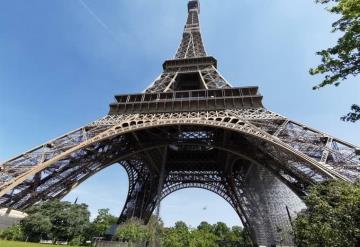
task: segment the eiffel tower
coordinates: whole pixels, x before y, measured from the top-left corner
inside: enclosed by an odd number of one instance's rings
[[[131,217],[137,217],[147,221],[160,201],[173,192],[187,188],[201,188],[216,193],[230,204],[249,233],[254,243],[260,245],[292,244],[292,239],[287,233],[290,227],[286,206],[297,210],[303,204],[301,199],[307,192],[310,185],[333,179],[353,182],[360,177],[360,148],[268,110],[262,105],[262,97],[257,87],[232,87],[217,70],[217,60],[205,52],[199,25],[200,4],[198,0],[189,0],[188,5],[188,15],[181,43],[174,58],[164,62],[162,74],[143,93],[127,95],[115,95],[115,102],[110,104],[110,111],[106,116],[21,154],[0,165],[0,207],[23,210],[38,202],[62,198],[87,179],[113,164],[121,164],[129,175],[129,189],[125,205],[119,218],[119,224]]]

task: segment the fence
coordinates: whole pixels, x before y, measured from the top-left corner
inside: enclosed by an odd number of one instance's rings
[[[95,240],[94,239],[93,246],[96,247],[145,247],[149,246],[145,244],[137,244],[125,242],[113,241]]]

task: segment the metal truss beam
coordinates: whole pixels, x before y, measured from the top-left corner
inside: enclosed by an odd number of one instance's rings
[[[181,43],[173,59],[165,61],[162,74],[141,94],[117,95],[108,115],[83,127],[48,142],[0,164],[0,206],[18,209],[25,209],[39,202],[63,197],[83,182],[109,166],[117,163],[123,166],[128,175],[129,187],[127,198],[118,222],[120,224],[130,217],[139,217],[147,222],[160,201],[176,191],[187,188],[200,188],[214,192],[230,204],[249,231],[254,241],[259,244],[270,245],[279,243],[291,245],[292,237],[286,234],[290,226],[286,209],[300,210],[303,206],[301,199],[307,192],[310,185],[333,179],[354,182],[360,178],[360,148],[272,112],[263,108],[262,99],[257,87],[232,88],[217,69],[217,60],[206,53],[202,40],[199,21],[200,5],[198,0],[190,0],[188,6],[189,12]]]

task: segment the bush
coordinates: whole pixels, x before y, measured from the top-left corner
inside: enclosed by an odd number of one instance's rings
[[[8,240],[21,241],[25,240],[24,235],[21,229],[20,225],[15,225],[1,231],[0,236],[1,239]]]
[[[308,208],[298,215],[295,221],[294,228],[297,246],[302,247],[320,247],[324,246],[331,247],[353,247],[360,246],[360,184],[351,184],[343,182],[333,181],[317,185],[312,188],[309,194],[304,200]]]
[[[78,236],[74,238],[69,242],[70,247],[71,246],[78,246],[82,245],[85,241],[83,237],[79,236]]]
[[[141,220],[134,218],[127,221],[127,222],[120,226],[116,234],[116,236],[123,240],[127,241],[131,243],[142,243],[146,242],[150,240],[150,235],[151,235],[148,227],[144,225],[144,224]]]

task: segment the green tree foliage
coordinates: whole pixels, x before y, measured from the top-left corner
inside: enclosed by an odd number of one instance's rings
[[[174,228],[179,231],[185,231],[183,232],[189,231],[189,228],[186,223],[182,221],[179,221],[175,223],[175,227]]]
[[[188,227],[185,223],[180,221],[176,223],[174,227],[166,229],[163,237],[162,246],[167,247],[183,247],[187,246],[194,247],[225,247],[223,246],[232,247],[236,247],[242,244],[249,244],[248,238],[246,232],[240,227],[233,227],[231,230],[225,223],[219,222],[212,225],[206,222],[201,222],[196,229],[192,229]]]
[[[49,239],[52,226],[52,224],[49,217],[45,216],[38,212],[30,215],[22,220],[21,223],[21,228],[25,235],[27,241],[37,242],[41,239]]]
[[[351,111],[353,111],[349,113],[345,116],[340,119],[344,120],[342,121],[355,122],[360,120],[360,106],[354,104],[353,106],[352,104]]]
[[[97,217],[91,222],[89,227],[86,232],[87,237],[90,241],[93,237],[99,237],[104,236],[104,235],[109,228],[113,225],[117,223],[117,217],[114,216],[110,214],[109,209],[100,209],[99,208]]]
[[[189,244],[188,246],[193,247],[217,247],[219,246],[218,242],[219,238],[213,233],[209,231],[203,230],[194,230],[191,232]]]
[[[201,230],[209,232],[213,232],[213,226],[207,222],[206,221],[202,221],[204,222],[201,222],[197,228],[199,230]]]
[[[161,219],[156,218],[158,217],[152,216],[151,216],[147,225],[148,229],[149,229],[150,241],[152,243],[158,243],[162,237],[164,233],[164,225]],[[157,246],[159,245],[154,245]]]
[[[359,0],[317,0],[316,2],[324,3],[335,2],[336,4],[329,8],[329,12],[341,15],[341,18],[333,24],[333,32],[339,31],[343,33],[343,35],[335,46],[318,52],[317,54],[322,57],[322,64],[310,70],[310,74],[325,74],[325,79],[315,88],[319,88],[331,84],[339,85],[341,80],[345,79],[350,75],[356,75],[360,73],[360,5]]]
[[[328,10],[332,13],[340,15],[340,19],[333,23],[333,32],[340,32],[342,35],[335,46],[318,52],[316,53],[322,57],[322,63],[314,68],[310,69],[310,75],[324,74],[325,78],[321,83],[314,87],[314,89],[318,89],[327,85],[333,84],[337,86],[350,75],[357,76],[360,72],[360,0],[316,0],[316,2],[325,3],[333,2],[334,4]],[[357,104],[352,107],[352,112],[342,118],[343,120],[355,122],[360,119],[360,108]]]
[[[330,247],[353,247],[360,246],[360,184],[354,185],[342,182],[333,181],[314,186],[311,190],[309,195],[304,199],[307,206],[306,210],[299,214],[294,223],[294,229],[297,245],[300,247],[321,247],[325,246]]]
[[[45,236],[54,240],[70,241],[76,237],[84,235],[85,231],[89,226],[89,220],[90,214],[85,204],[72,204],[68,202],[60,202],[59,200],[45,202],[32,207],[26,211],[30,215],[20,222],[21,228],[25,236],[30,240],[36,241],[40,238]]]
[[[117,218],[109,213],[109,209],[100,209],[96,218],[89,224],[89,213],[86,205],[78,205],[65,202],[53,201],[36,205],[27,210],[29,216],[23,219],[20,224],[7,229],[0,233],[0,238],[11,240],[30,241],[37,242],[41,239],[47,239],[67,241],[72,245],[79,246],[94,237],[103,236],[110,227],[117,222]],[[174,227],[164,228],[163,222],[152,216],[146,226],[141,220],[134,218],[129,220],[117,229],[116,236],[119,240],[129,242],[131,247],[133,244],[156,243],[160,243],[155,246],[172,247],[236,247],[240,244],[247,244],[247,235],[241,227],[234,227],[230,229],[225,223],[219,222],[212,225],[206,222],[201,222],[197,228],[191,228],[184,222],[180,221],[176,222]]]
[[[165,234],[163,241],[163,243],[164,247],[168,247],[172,246],[172,244],[176,247],[189,246],[190,244],[190,234],[189,227],[183,221],[180,221],[176,222],[174,227],[169,229],[168,230]]]
[[[121,225],[117,231],[116,236],[125,241],[132,243],[144,243],[148,241],[150,241],[150,237],[151,233],[149,228],[140,220],[135,218],[132,218],[122,225]]]
[[[213,232],[218,238],[222,240],[227,239],[227,238],[230,234],[230,230],[225,223],[221,222],[217,222],[217,223],[213,225]]]
[[[236,242],[236,241],[246,245],[251,245],[252,242],[248,234],[245,229],[242,228],[238,226],[233,226],[227,238],[229,241]]]
[[[172,227],[174,228],[169,228],[165,230],[164,235],[162,239],[162,246],[165,247],[180,247],[189,246],[190,240],[190,232],[188,228],[186,227]]]
[[[2,231],[1,231],[0,235],[0,239],[11,240],[19,241],[23,241],[24,239],[24,235],[19,224],[12,226]]]
[[[158,243],[163,235],[164,233],[163,222],[152,215],[147,225],[144,225],[143,221],[139,220],[140,219],[134,218],[130,219],[123,224],[119,226],[116,235],[120,240],[125,241],[132,243]]]

